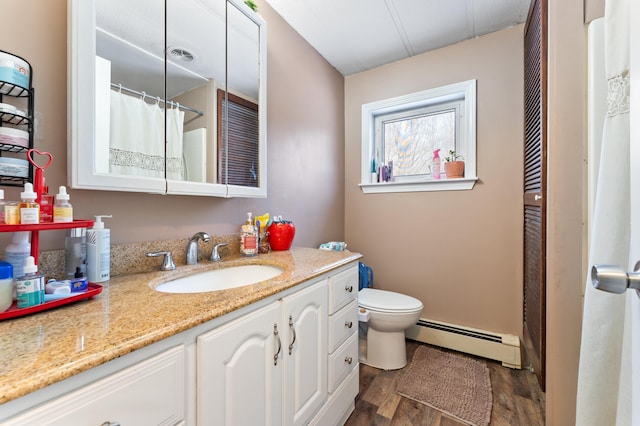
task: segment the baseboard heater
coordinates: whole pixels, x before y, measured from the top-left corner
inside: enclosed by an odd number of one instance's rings
[[[406,330],[406,337],[421,342],[474,355],[494,360],[501,361],[503,366],[517,369],[521,369],[521,354],[520,341],[518,336],[490,332],[421,318],[417,324]]]

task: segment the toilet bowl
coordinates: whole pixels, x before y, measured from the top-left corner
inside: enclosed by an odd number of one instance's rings
[[[367,365],[378,368],[388,370],[400,369],[407,364],[405,334],[406,329],[418,322],[424,306],[421,301],[413,297],[398,293],[383,290],[368,288],[364,288],[359,291],[358,297],[359,311],[359,319],[361,323],[360,334],[361,343],[359,361]]]

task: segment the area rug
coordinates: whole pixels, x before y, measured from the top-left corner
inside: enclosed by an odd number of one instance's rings
[[[400,380],[397,387],[397,392],[401,395],[424,404],[474,426],[485,426],[489,424],[492,405],[492,394],[489,371],[485,364],[478,361],[422,345],[416,349],[413,358],[404,375]]]

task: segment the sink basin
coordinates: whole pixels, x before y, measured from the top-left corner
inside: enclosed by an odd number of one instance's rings
[[[277,267],[265,265],[244,265],[211,270],[187,276],[163,283],[154,287],[156,291],[168,293],[195,293],[206,292],[229,289],[257,283],[266,280],[273,278],[281,274],[283,270]]]

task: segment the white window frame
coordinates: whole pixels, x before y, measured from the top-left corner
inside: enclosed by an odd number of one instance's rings
[[[476,173],[476,79],[462,82],[362,105],[361,182],[359,186],[364,193],[414,192],[421,191],[464,190],[471,190],[478,179]],[[459,137],[456,141],[456,152],[464,157],[465,165],[465,178],[451,179],[433,179],[429,176],[418,179],[400,179],[390,182],[376,182],[371,172],[371,164],[375,157],[376,137],[376,118],[380,116],[408,110],[418,110],[442,105],[442,110],[449,109],[452,101],[460,101],[465,105],[461,108],[462,116],[455,121],[459,129]],[[441,153],[443,163],[448,153]]]

